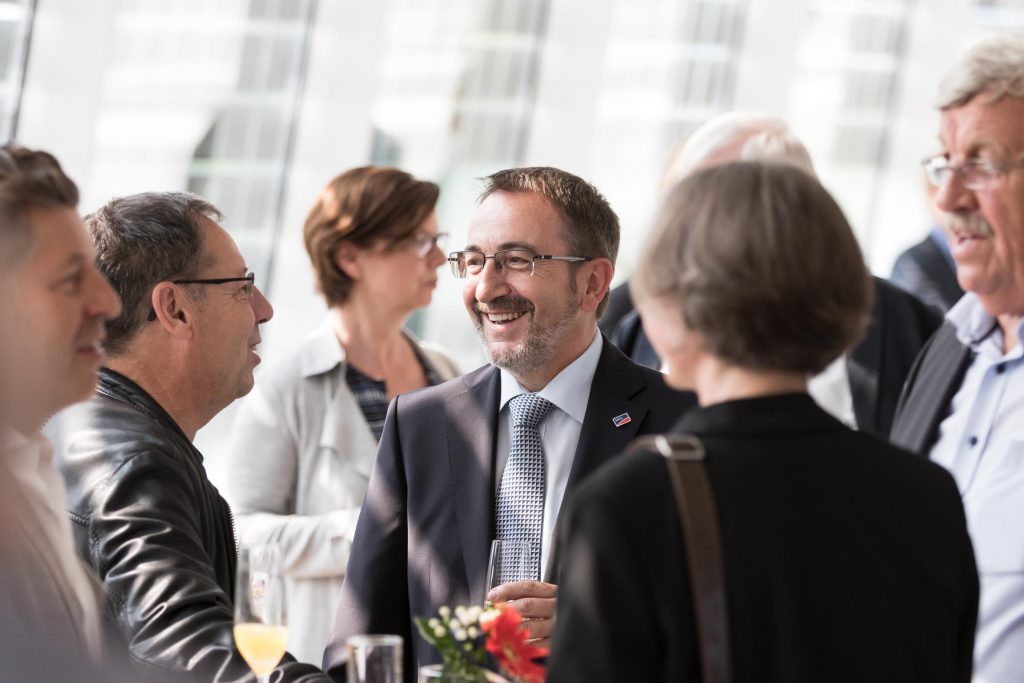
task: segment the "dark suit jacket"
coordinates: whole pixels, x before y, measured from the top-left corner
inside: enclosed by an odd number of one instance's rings
[[[870,325],[862,341],[847,354],[847,368],[856,420],[859,429],[884,436],[889,433],[902,387],[918,353],[942,322],[941,315],[910,294],[883,279],[875,277],[875,298]],[[654,368],[660,367],[660,360],[643,331],[638,313],[634,311],[621,319],[611,341],[638,363]]]
[[[390,405],[367,495],[357,527],[333,633],[325,653],[324,669],[341,681],[346,637],[363,633],[399,634],[405,639],[405,680],[415,680],[416,666],[440,660],[430,646],[413,632],[411,616],[433,616],[441,605],[482,605],[490,542],[494,536],[495,442],[497,427],[500,375],[496,368],[487,366],[441,385],[397,397]],[[570,492],[587,474],[622,451],[637,434],[667,431],[682,412],[696,403],[693,395],[669,390],[660,374],[634,364],[606,340],[599,360],[567,488]],[[632,421],[617,429],[611,419],[627,412]],[[553,577],[551,561],[545,579]]]
[[[927,457],[938,436],[938,429],[941,422],[949,413],[953,396],[959,388],[973,357],[972,352],[957,339],[955,327],[947,322],[934,336],[922,351],[908,376],[891,433],[893,443]]]
[[[970,681],[979,584],[959,493],[951,476],[940,467],[867,434],[850,430],[816,406],[806,393],[727,402],[688,412],[673,431],[698,435],[707,449],[707,467],[719,514],[725,571],[734,683],[945,683]],[[560,517],[563,567],[548,682],[701,681],[684,543],[668,474],[661,456],[645,453],[618,459],[584,482],[566,502]]]
[[[934,306],[945,312],[964,295],[964,290],[959,286],[954,265],[949,256],[930,234],[920,242],[900,254],[894,264],[890,279],[893,283],[914,294],[927,304]]]

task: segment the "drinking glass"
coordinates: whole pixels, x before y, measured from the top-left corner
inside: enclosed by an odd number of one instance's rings
[[[487,574],[487,591],[504,584],[533,578],[530,569],[531,550],[530,543],[525,541],[495,540],[492,541]]]
[[[238,562],[235,608],[234,638],[237,648],[256,676],[260,683],[268,683],[272,672],[285,652],[288,638],[285,585],[280,566],[280,558],[276,546],[254,546],[241,549]]]
[[[347,683],[400,683],[403,679],[403,639],[396,635],[356,635],[348,638],[346,642],[348,657],[346,668],[347,674]]]

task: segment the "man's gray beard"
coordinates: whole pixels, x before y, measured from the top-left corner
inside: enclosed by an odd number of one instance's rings
[[[482,322],[479,315],[474,321],[474,325],[482,344],[485,355],[489,363],[518,377],[525,375],[539,368],[552,355],[553,347],[563,339],[566,333],[574,325],[578,301],[574,286],[569,294],[564,314],[560,319],[543,329],[535,330],[532,316],[528,328],[525,342],[512,347],[506,345],[500,354],[493,354],[488,345]],[[532,310],[524,315],[534,315]]]

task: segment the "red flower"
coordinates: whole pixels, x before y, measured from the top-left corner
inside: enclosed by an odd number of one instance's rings
[[[549,649],[532,645],[527,642],[530,636],[526,628],[522,626],[522,618],[515,609],[506,603],[501,603],[495,606],[497,615],[481,624],[486,635],[485,646],[486,650],[493,655],[506,674],[523,683],[543,683],[546,673],[545,668],[531,660],[548,656]]]

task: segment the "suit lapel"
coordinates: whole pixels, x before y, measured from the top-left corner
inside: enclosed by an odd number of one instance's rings
[[[465,377],[466,391],[449,399],[446,404],[446,442],[451,474],[452,489],[451,494],[456,508],[471,604],[483,604],[485,589],[485,580],[490,541],[493,537],[494,481],[494,452],[500,382],[499,372],[492,366]]]
[[[891,437],[892,442],[926,457],[935,440],[940,422],[947,414],[954,394],[962,382],[972,356],[971,351],[957,340],[955,328],[947,323],[941,327],[912,370],[893,426]]]
[[[578,482],[613,457],[623,452],[636,436],[648,412],[648,407],[629,400],[645,387],[646,383],[634,364],[627,359],[608,341],[604,340],[601,355],[596,369],[576,451],[566,486],[565,496],[569,495]],[[551,581],[557,566],[557,530],[552,540],[552,548],[544,574],[545,580]],[[627,414],[630,421],[617,428],[612,419]]]
[[[850,350],[847,356],[846,363],[854,412],[858,430],[878,432],[878,402],[879,386],[882,363],[882,341],[884,337],[885,303],[882,288],[874,284],[875,297],[870,325],[863,340]]]

